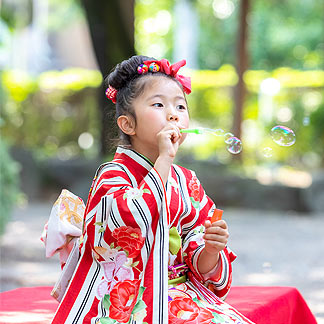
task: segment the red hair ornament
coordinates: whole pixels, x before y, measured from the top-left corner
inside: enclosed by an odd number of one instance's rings
[[[186,60],[182,60],[178,62],[171,65],[168,60],[164,59],[163,59],[159,61],[153,61],[155,60],[149,61],[144,61],[145,65],[149,66],[153,63],[154,63],[160,67],[160,72],[164,73],[173,77],[178,81],[180,82],[183,87],[183,89],[186,94],[190,94],[191,92],[191,81],[190,77],[186,77],[182,75],[178,74],[179,69],[185,65],[186,64]]]
[[[148,71],[153,72],[161,72],[174,78],[182,85],[183,91],[187,94],[191,94],[191,81],[190,77],[186,77],[182,75],[178,74],[179,69],[186,64],[186,60],[182,60],[178,62],[171,65],[168,60],[164,59],[158,61],[154,60],[150,61],[144,61],[143,64],[140,64],[137,69],[138,74],[146,74]],[[109,86],[106,91],[106,97],[114,103],[116,103],[117,90],[111,86]]]
[[[115,105],[116,102],[117,90],[111,86],[110,86],[107,88],[105,93],[107,98],[111,100]]]

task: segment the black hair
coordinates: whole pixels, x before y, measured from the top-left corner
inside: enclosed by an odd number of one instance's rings
[[[133,100],[143,93],[146,84],[145,80],[147,76],[158,75],[171,78],[177,82],[182,90],[182,85],[175,79],[163,73],[157,72],[150,72],[143,74],[139,74],[137,71],[138,66],[145,61],[156,61],[156,58],[138,55],[125,60],[118,64],[116,66],[113,70],[105,79],[106,89],[110,86],[117,90],[116,105],[116,112],[115,116],[116,120],[120,115],[128,115],[132,116],[136,124],[136,116],[132,104]],[[129,135],[126,134],[119,130],[119,138],[118,145],[130,146],[131,144]],[[143,79],[143,83],[139,81]]]

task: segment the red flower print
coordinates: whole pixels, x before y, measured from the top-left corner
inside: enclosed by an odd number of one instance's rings
[[[137,301],[137,297],[139,292],[140,284],[140,280],[126,280],[116,284],[110,293],[110,302],[111,304],[109,308],[109,317],[116,320],[120,323],[127,323],[129,320],[134,307]]]
[[[213,317],[212,313],[208,310],[200,307],[190,298],[186,298],[176,297],[175,299],[169,302],[169,324],[208,324],[212,322]]]
[[[116,240],[117,238],[117,245],[121,247],[124,250],[128,252],[128,258],[132,258],[136,257],[139,253],[144,244],[145,238],[142,237],[140,229],[127,226],[123,226],[119,228],[117,228],[113,231],[112,235]]]
[[[191,180],[190,181],[188,186],[191,192],[190,191],[190,196],[193,201],[193,204],[196,205],[195,203],[199,203],[200,201],[200,196],[198,180],[196,176],[193,176]]]

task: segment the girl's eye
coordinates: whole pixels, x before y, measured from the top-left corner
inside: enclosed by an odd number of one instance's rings
[[[163,107],[163,104],[161,103],[155,103],[151,106],[158,107]]]
[[[179,105],[178,104],[177,109],[183,110],[186,110],[187,108],[183,105]]]

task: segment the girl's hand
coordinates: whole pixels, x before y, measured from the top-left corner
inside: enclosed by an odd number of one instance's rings
[[[222,251],[225,247],[228,241],[229,235],[228,228],[226,223],[224,220],[220,220],[215,222],[211,224],[210,220],[206,220],[204,225],[206,230],[205,229],[205,233],[203,237],[205,241],[205,251],[210,254],[213,255],[218,255],[220,251]]]
[[[160,157],[169,158],[173,160],[176,154],[179,147],[180,141],[182,134],[180,133],[180,129],[175,125],[171,123],[170,123],[164,127],[157,135],[159,150],[159,155]]]

